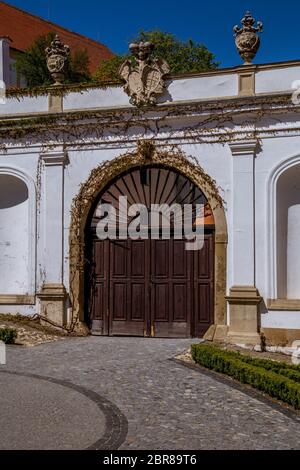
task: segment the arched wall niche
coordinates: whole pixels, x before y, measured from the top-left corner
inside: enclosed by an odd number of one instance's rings
[[[0,167],[0,243],[1,247],[0,256],[0,268],[1,272],[5,272],[5,276],[1,276],[0,283],[0,303],[27,303],[26,298],[35,295],[35,274],[36,270],[35,266],[36,240],[36,194],[35,185],[30,176],[26,174],[23,170],[6,166]]]
[[[268,212],[267,235],[268,257],[267,261],[268,269],[267,273],[268,277],[268,305],[271,309],[288,310],[300,310],[300,287],[299,283],[300,271],[300,255],[299,244],[300,222],[300,155],[296,155],[280,163],[271,174],[267,188]]]
[[[300,163],[283,172],[278,179],[276,195],[276,204],[277,208],[276,215],[277,225],[276,229],[277,233],[277,298],[290,300],[295,299],[300,299],[300,252],[299,245],[300,223]]]

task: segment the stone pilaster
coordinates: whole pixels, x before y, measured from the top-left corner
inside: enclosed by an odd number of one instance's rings
[[[233,157],[233,196],[232,200],[233,204],[233,285],[227,298],[230,308],[230,325],[228,335],[229,341],[236,344],[241,344],[260,345],[260,336],[259,305],[261,298],[255,286],[255,178],[254,170],[255,166],[255,158],[258,147],[257,141],[245,141],[230,144]]]
[[[60,325],[66,324],[66,292],[63,282],[63,260],[64,226],[63,222],[64,168],[67,158],[66,153],[62,147],[60,150],[50,151],[41,155],[41,159],[43,163],[42,192],[42,204],[43,208],[42,212],[43,216],[41,227],[42,235],[42,262],[43,284],[39,294],[41,315]]]
[[[255,71],[256,67],[255,66],[251,66],[246,68],[241,68],[238,73],[238,93],[240,97],[254,96],[255,94]]]
[[[63,97],[62,95],[58,95],[50,91],[48,95],[48,111],[52,113],[59,113],[63,112]]]
[[[67,295],[65,288],[63,284],[44,284],[38,296],[40,300],[40,315],[57,324],[62,326],[66,324],[66,310],[65,306]]]
[[[230,325],[228,335],[229,342],[236,344],[260,345],[261,341],[259,332],[260,330],[260,324],[258,307],[261,300],[257,289],[253,286],[235,286],[230,289],[230,294],[227,298],[230,308]]]

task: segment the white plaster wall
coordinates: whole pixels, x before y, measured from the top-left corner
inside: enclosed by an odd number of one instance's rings
[[[0,105],[0,115],[19,114],[46,112],[48,111],[48,96],[41,96],[39,97],[25,97],[17,99],[18,98],[6,98],[5,103]]]
[[[64,110],[79,109],[115,107],[126,106],[131,106],[129,102],[129,96],[124,92],[122,86],[118,87],[112,87],[104,89],[90,89],[81,93],[71,93],[64,97]]]
[[[28,189],[24,182],[14,176],[4,175],[0,175],[0,274],[0,294],[8,294],[15,295],[28,294],[30,288],[28,284],[29,275],[28,271],[29,267],[29,252],[28,248],[29,226],[29,210]]]
[[[182,79],[177,79],[167,82],[167,91],[158,99],[158,103],[206,99],[217,97],[225,97],[236,96],[238,93],[238,78],[237,74],[226,74],[220,75],[194,77]],[[70,93],[64,99],[64,109],[69,110],[95,108],[99,108],[131,106],[128,95],[124,92],[123,87],[111,87],[106,89],[90,89],[81,93]]]
[[[294,81],[300,80],[300,66],[288,67],[283,67],[283,68],[264,70],[260,71],[256,73],[256,93],[265,93],[285,91],[291,90],[292,94],[292,85]]]
[[[0,305],[0,313],[3,314],[10,314],[14,315],[18,314],[30,316],[33,316],[39,313],[39,308],[37,304],[35,305]]]
[[[238,74],[227,74],[221,75],[217,75],[215,75],[191,78],[179,79],[171,81],[168,87],[168,92],[170,96],[170,101],[195,100],[214,98],[236,96],[238,93]]]
[[[293,329],[300,329],[300,311],[295,312],[289,311],[271,311],[267,313],[261,315],[261,326],[265,328],[272,328]]]

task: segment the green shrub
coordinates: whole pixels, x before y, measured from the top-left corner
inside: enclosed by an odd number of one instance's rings
[[[294,365],[266,359],[262,359],[258,358],[232,351],[224,351],[232,357],[237,357],[244,362],[255,366],[262,367],[267,370],[273,371],[279,374],[289,378],[295,381],[300,383],[300,365]],[[216,347],[215,345],[211,345],[211,347]]]
[[[17,336],[17,332],[15,329],[6,327],[8,328],[0,328],[0,341],[2,341],[6,344],[12,344],[14,343]]]
[[[264,360],[257,359],[234,352],[221,350],[214,346],[203,344],[192,345],[192,356],[195,362],[207,368],[230,376],[239,381],[250,385],[268,394],[272,397],[279,399],[291,405],[297,409],[300,409],[300,384],[290,377],[285,376],[273,369],[268,369],[259,362]],[[278,371],[288,371],[292,374],[294,371],[286,367],[284,367]]]
[[[262,367],[267,370],[273,371],[279,374],[289,378],[295,381],[300,383],[300,370],[299,366],[294,365],[286,363],[282,363],[269,360],[255,358],[241,354],[239,354],[240,359],[244,362],[255,366]]]

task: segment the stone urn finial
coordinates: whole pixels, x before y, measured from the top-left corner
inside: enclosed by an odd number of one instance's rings
[[[263,30],[263,25],[261,21],[257,21],[257,25],[255,28],[255,23],[256,21],[248,10],[245,15],[241,21],[243,27],[235,26],[233,30],[235,35],[236,40],[235,40],[238,51],[240,55],[244,61],[244,65],[250,65],[256,54],[260,46],[260,39],[257,33],[261,33]]]
[[[125,82],[124,90],[130,97],[130,102],[137,106],[147,106],[156,104],[157,96],[163,93],[165,86],[165,75],[169,73],[170,69],[169,66],[165,60],[160,58],[152,57],[152,53],[156,47],[150,42],[130,43],[129,48],[133,57],[125,61],[122,65],[119,72],[120,75]]]
[[[67,65],[70,53],[70,49],[68,45],[63,44],[58,35],[56,35],[50,46],[45,50],[47,59],[47,66],[50,73],[54,81],[54,86],[62,85],[65,77],[66,65]]]

